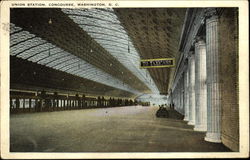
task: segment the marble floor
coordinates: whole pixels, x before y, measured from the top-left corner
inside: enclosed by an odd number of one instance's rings
[[[224,152],[231,151],[222,144],[210,143],[203,140],[205,133],[201,132],[193,131],[193,127],[188,125],[182,120],[182,116],[173,110],[169,110],[170,116],[169,118],[158,118],[154,115],[158,108],[158,107],[129,106],[131,107],[125,107],[105,108],[63,111],[36,113],[32,113],[14,114],[10,116],[10,151],[13,152]]]

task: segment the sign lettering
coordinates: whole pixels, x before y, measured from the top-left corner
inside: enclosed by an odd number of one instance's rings
[[[159,68],[170,67],[174,67],[175,65],[175,59],[173,58],[162,58],[160,59],[147,59],[141,60],[140,64],[140,68]]]

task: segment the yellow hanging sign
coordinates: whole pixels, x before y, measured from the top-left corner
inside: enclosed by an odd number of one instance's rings
[[[142,59],[140,62],[140,68],[159,68],[170,67],[174,67],[175,65],[175,58],[160,58],[158,59]]]

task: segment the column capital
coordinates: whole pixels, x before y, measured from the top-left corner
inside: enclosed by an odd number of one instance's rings
[[[189,51],[188,54],[188,58],[191,58],[193,54],[194,56],[195,52],[193,51]]]
[[[198,46],[205,45],[205,37],[203,36],[196,36],[194,40],[194,46]]]
[[[194,45],[196,45],[198,43],[205,43],[205,37],[203,36],[196,36],[194,39]]]
[[[205,15],[204,15],[206,19],[211,19],[209,18],[217,19],[219,15],[218,9],[216,8],[211,8],[213,7],[209,8],[206,8],[205,11]]]
[[[195,36],[192,41],[192,46],[194,46],[198,43],[205,43],[205,36]]]
[[[195,42],[204,41],[205,40],[205,36],[197,36],[193,39],[195,39]]]

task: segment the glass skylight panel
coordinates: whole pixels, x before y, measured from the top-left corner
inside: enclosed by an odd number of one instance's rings
[[[103,79],[104,75],[100,73],[99,74],[95,74],[94,75],[95,71],[96,70],[90,69],[87,71],[83,69],[80,69],[75,72],[75,73],[79,75],[83,75],[87,78],[95,78],[96,80],[96,76],[99,75],[98,79],[99,77],[99,79]]]
[[[11,40],[13,40],[17,38],[20,40],[29,38],[34,37],[36,36],[33,34],[29,34],[29,32],[25,31],[21,31],[16,33],[11,34]]]
[[[90,23],[86,23],[86,19],[85,21],[81,23],[82,22],[78,22],[81,28],[82,28],[87,31],[92,32],[90,31],[95,32],[99,32],[107,34],[111,34],[114,33],[112,34],[123,35],[127,33],[122,29],[120,29],[113,25],[109,26],[107,25],[99,26],[94,22],[96,21],[94,21]]]
[[[66,62],[73,59],[71,55],[67,55],[67,56],[64,57],[64,56],[59,59],[57,59],[54,61],[52,66],[53,68],[58,66],[61,65],[62,65]]]
[[[97,37],[102,38],[106,38],[113,37],[113,39],[120,39],[126,40],[127,43],[127,39],[124,39],[124,36],[123,35],[119,35],[112,33],[114,34],[110,33],[109,34],[107,33],[104,34],[99,31],[97,32],[92,31],[94,32],[89,31],[91,32],[89,32],[92,36],[93,37],[99,38]]]
[[[93,13],[92,16],[94,16],[96,18],[104,19],[108,22],[111,23],[118,23],[115,18],[114,20],[114,17],[109,16],[111,15],[102,15],[102,13]]]
[[[39,38],[36,37],[36,38],[25,41],[16,45],[12,47],[11,48],[11,53],[14,55],[21,53],[24,51],[29,49],[38,45],[40,45],[46,42],[44,41],[43,41]]]
[[[119,55],[125,57],[124,54],[126,54],[126,53],[128,49],[124,48],[125,47],[121,48],[121,46],[118,51],[117,46],[117,45],[103,44],[102,43],[103,47],[104,48],[109,52],[113,51],[111,52],[113,52],[113,56],[115,56]]]
[[[50,62],[54,61],[58,58],[59,58],[64,54],[62,52],[64,51],[59,51],[57,52],[49,54],[51,55],[38,62],[38,64],[46,64]]]
[[[67,71],[71,73],[76,73],[83,70],[89,72],[89,73],[92,72],[91,68],[87,68],[85,64],[85,62],[84,64],[81,60],[81,62],[75,63],[75,65],[69,69]]]
[[[77,62],[78,60],[77,61],[76,57],[72,57],[74,58],[71,58],[64,62],[53,67],[53,68],[57,69],[61,69],[60,70],[67,66],[69,64],[73,64],[73,62]]]
[[[88,79],[89,79],[90,75],[95,76],[97,75],[93,75],[91,71],[90,72],[91,68],[88,69],[80,69],[76,71],[75,71],[71,73],[79,76],[83,76]]]
[[[90,64],[83,61],[83,63],[81,65],[82,69],[81,67],[81,70],[86,72],[87,74],[88,71],[93,69],[92,65],[90,65]],[[96,72],[97,72],[97,70],[93,70]]]
[[[82,77],[113,87],[130,92],[137,94],[139,94],[139,92],[123,82],[99,69],[83,60],[45,41],[38,37],[34,37],[33,39],[26,40],[22,38],[22,36],[15,36],[11,38],[20,42],[20,44],[15,45],[10,48],[11,55],[18,55],[16,56],[42,65],[46,65],[48,67],[62,71],[64,71],[70,74]],[[22,31],[23,32],[19,35],[23,35],[25,37],[32,37],[33,35],[28,32]]]
[[[63,57],[62,57],[58,59],[57,58],[54,62],[53,60],[53,63],[46,64],[46,66],[51,67],[52,67],[56,66],[65,61],[72,58],[73,57],[67,56]]]
[[[120,25],[112,23],[113,22],[109,22],[102,20],[95,19],[83,16],[77,15],[79,16],[72,15],[68,16],[71,18],[78,24],[82,27],[95,26],[103,28],[109,28],[114,31],[123,33],[127,34],[126,33],[122,27]],[[85,29],[87,29],[86,27]]]
[[[63,52],[63,50],[57,47],[56,47],[53,45],[49,43],[48,44],[41,46],[39,46],[43,48],[43,53],[50,55],[53,55],[58,53],[59,52]]]
[[[18,43],[19,42],[23,41],[27,39],[29,39],[35,37],[35,35],[31,34],[27,34],[27,31],[22,31],[11,35],[10,38],[10,46],[12,46]]]
[[[21,31],[23,29],[21,28],[16,26],[12,23],[10,23],[10,34],[14,33],[15,32]]]
[[[25,40],[29,38],[22,36],[24,37],[20,37],[20,39],[18,38],[12,40],[11,38],[10,42],[10,46],[16,45],[16,44],[20,43],[20,42]]]
[[[102,37],[95,38],[97,39],[95,40],[98,41],[101,43],[107,44],[107,43],[112,45],[113,44],[119,45],[124,47],[128,48],[128,41],[121,39],[110,36],[109,38],[107,37],[106,36],[103,40]]]
[[[65,8],[65,12],[67,12],[67,14],[70,14],[84,16],[90,16],[90,17],[103,19],[106,18],[105,20],[114,21],[112,22],[117,22],[116,17],[108,12],[100,11],[102,10],[92,9],[87,9],[89,10],[83,9],[79,9],[74,11],[66,9]],[[88,11],[91,10],[91,12],[85,12]]]
[[[68,70],[67,68],[67,72],[72,73],[70,74],[74,74],[80,71],[81,70],[85,69],[81,67],[79,69],[79,66],[77,65],[75,66],[72,67],[72,65]]]
[[[105,39],[109,38],[113,38],[111,39],[116,40],[118,39],[120,42],[120,40],[125,41],[123,43],[127,45],[129,45],[127,44],[131,42],[128,42],[127,36],[126,38],[125,35],[121,34],[120,35],[116,34],[113,32],[114,33],[107,34],[93,33],[90,34],[94,37],[95,36],[97,36],[101,38],[107,38]]]
[[[50,62],[58,59],[67,55],[63,52],[65,51],[56,51],[58,52],[50,53],[50,56],[47,58],[43,60],[41,60],[41,63],[46,64]]]
[[[76,10],[72,11],[74,10],[65,9],[64,12],[68,14],[79,14],[80,15],[83,10],[86,10],[84,9],[80,9]]]
[[[69,71],[69,69],[73,67],[78,67],[80,62],[79,61],[78,59],[74,60],[73,60],[69,63],[67,63],[72,65],[67,65],[59,70],[64,71],[70,72]]]
[[[125,51],[120,48],[114,47],[113,47],[109,44],[101,44],[104,46],[102,47],[106,49],[109,50],[107,49],[113,50],[115,56],[116,54],[117,56],[117,52],[121,53],[121,54],[125,54],[127,51],[127,49],[125,53],[123,52]],[[132,57],[132,54],[131,55]]]
[[[123,49],[119,46],[123,46],[121,47],[126,48],[126,49],[128,53],[128,46],[123,45],[125,44],[119,44],[118,42],[118,44],[113,41],[108,41],[101,39],[97,38],[96,41],[103,46],[111,46],[109,47],[116,46],[113,48],[119,50]]]
[[[17,56],[19,57],[19,56],[23,58],[24,59],[26,59],[35,53],[36,53],[40,52],[44,50],[44,46],[46,46],[47,48],[48,44],[44,44],[37,46],[33,46],[33,48],[31,48],[27,50],[26,50]],[[47,52],[47,56],[50,56],[48,54]]]
[[[30,58],[29,61],[36,62],[44,58],[48,57],[48,55],[46,54],[40,54],[36,56]]]

